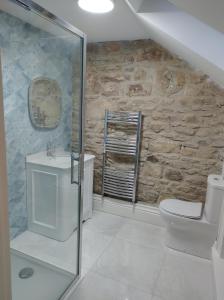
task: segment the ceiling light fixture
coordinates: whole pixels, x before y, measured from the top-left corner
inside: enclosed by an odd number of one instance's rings
[[[112,0],[78,0],[78,3],[79,7],[86,11],[93,13],[106,13],[112,11],[114,7],[114,1]]]

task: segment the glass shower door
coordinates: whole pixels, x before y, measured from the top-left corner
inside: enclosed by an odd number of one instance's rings
[[[0,4],[0,47],[2,51],[3,93],[7,155],[11,252],[12,294],[13,300],[40,299],[52,300],[59,299],[80,274],[80,248],[83,165],[83,141],[82,137],[83,119],[83,82],[85,47],[85,40],[84,35],[71,26],[53,16],[29,0],[29,6],[22,7],[15,4],[5,5]]]

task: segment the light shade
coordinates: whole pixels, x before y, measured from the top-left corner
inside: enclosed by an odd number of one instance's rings
[[[93,13],[105,13],[109,12],[114,9],[114,4],[113,0],[78,0],[78,5],[84,10]]]

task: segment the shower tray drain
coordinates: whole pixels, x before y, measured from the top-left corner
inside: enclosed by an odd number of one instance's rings
[[[27,279],[33,276],[34,272],[35,271],[31,268],[26,267],[28,268],[23,268],[19,273],[19,278],[23,279]]]

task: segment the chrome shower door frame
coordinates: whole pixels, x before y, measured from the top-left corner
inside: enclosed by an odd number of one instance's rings
[[[80,278],[81,272],[81,264],[82,242],[82,221],[83,199],[83,185],[84,163],[84,148],[83,144],[84,128],[84,92],[85,88],[86,66],[86,50],[87,38],[86,34],[81,31],[69,23],[53,14],[33,1],[31,0],[9,0],[7,1],[12,2],[24,8],[25,9],[34,13],[54,24],[69,32],[75,36],[80,38],[82,54],[81,55],[81,86],[79,103],[78,104],[80,108],[79,121],[79,143],[78,156],[79,172],[78,176],[79,180],[77,184],[78,185],[79,195],[78,230],[78,251],[77,255],[78,269],[78,274],[74,280],[63,293],[60,299],[65,299],[72,289],[76,284]],[[9,290],[6,294],[10,295],[12,290]],[[71,167],[73,167],[73,159],[71,159]],[[8,296],[7,298],[0,300],[10,300]],[[9,233],[9,228],[7,225],[7,230]],[[2,116],[0,110],[0,118]],[[6,244],[10,243],[6,240]],[[0,271],[0,279],[2,275]]]
[[[5,132],[4,119],[3,96],[2,78],[1,55],[1,48],[0,50],[0,299],[7,300],[11,299],[11,288],[10,265],[10,255],[9,232],[8,209],[8,190],[7,177],[6,154]]]

